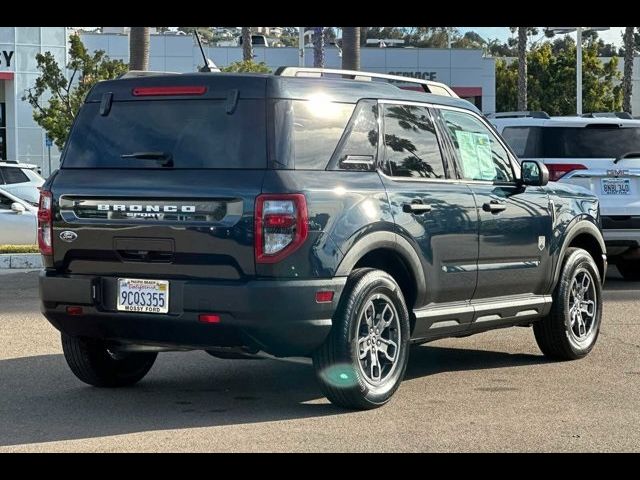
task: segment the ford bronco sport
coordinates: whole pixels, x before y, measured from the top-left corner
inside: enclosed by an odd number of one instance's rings
[[[63,154],[61,167],[43,186],[39,211],[39,243],[46,265],[40,276],[41,311],[61,333],[64,356],[78,379],[101,388],[130,385],[142,380],[161,351],[200,349],[223,358],[251,356],[261,351],[277,356],[311,356],[322,391],[334,403],[347,408],[372,408],[386,403],[399,386],[407,366],[410,345],[515,325],[532,327],[543,354],[560,360],[584,357],[596,343],[602,316],[601,286],[607,266],[597,198],[585,189],[557,183],[547,185],[549,171],[537,160],[521,163],[477,109],[467,101],[443,95],[404,90],[384,81],[298,77],[295,69],[283,69],[276,75],[208,73],[139,76],[97,83],[79,112]]]

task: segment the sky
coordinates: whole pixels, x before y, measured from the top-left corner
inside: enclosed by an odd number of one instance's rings
[[[462,33],[469,31],[475,31],[487,40],[490,39],[497,38],[504,43],[512,35],[508,27],[458,27]],[[606,43],[612,43],[618,47],[622,45],[622,32],[624,31],[624,27],[611,27],[610,30],[598,32],[599,37]],[[544,34],[541,28],[539,34],[530,40],[535,41],[539,39],[544,39]],[[571,34],[571,36],[575,39],[575,33]]]

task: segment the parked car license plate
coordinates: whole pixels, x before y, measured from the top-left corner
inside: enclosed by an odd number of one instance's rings
[[[169,282],[160,280],[134,279],[118,278],[118,287],[117,310],[122,311],[150,313],[168,313],[169,297]]]
[[[627,178],[601,178],[601,184],[602,192],[607,195],[630,195],[630,180]]]

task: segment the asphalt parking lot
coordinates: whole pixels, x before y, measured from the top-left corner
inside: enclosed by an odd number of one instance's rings
[[[149,375],[133,389],[103,390],[85,386],[72,375],[63,358],[57,331],[39,314],[36,272],[0,275],[0,451],[366,451],[370,452],[427,451],[640,451],[640,283],[623,282],[612,267],[605,290],[605,314],[599,341],[592,353],[582,361],[557,363],[546,361],[538,350],[530,328],[511,328],[460,339],[443,340],[412,349],[407,378],[390,403],[381,409],[365,412],[345,412],[330,405],[316,386],[311,365],[303,360],[220,360],[201,352],[161,354]]]

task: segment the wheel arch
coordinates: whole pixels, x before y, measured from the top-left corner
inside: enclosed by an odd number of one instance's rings
[[[606,246],[601,232],[597,226],[586,220],[582,220],[575,224],[566,235],[556,263],[551,290],[555,289],[560,276],[567,249],[573,247],[581,248],[589,252],[597,265],[602,283],[606,274],[607,265],[606,254]]]
[[[367,267],[377,268],[387,272],[397,281],[405,297],[409,311],[416,306],[420,306],[425,302],[426,292],[426,282],[419,256],[407,240],[391,232],[371,232],[357,241],[348,251],[343,258],[336,272],[336,276],[348,276],[354,268]]]

